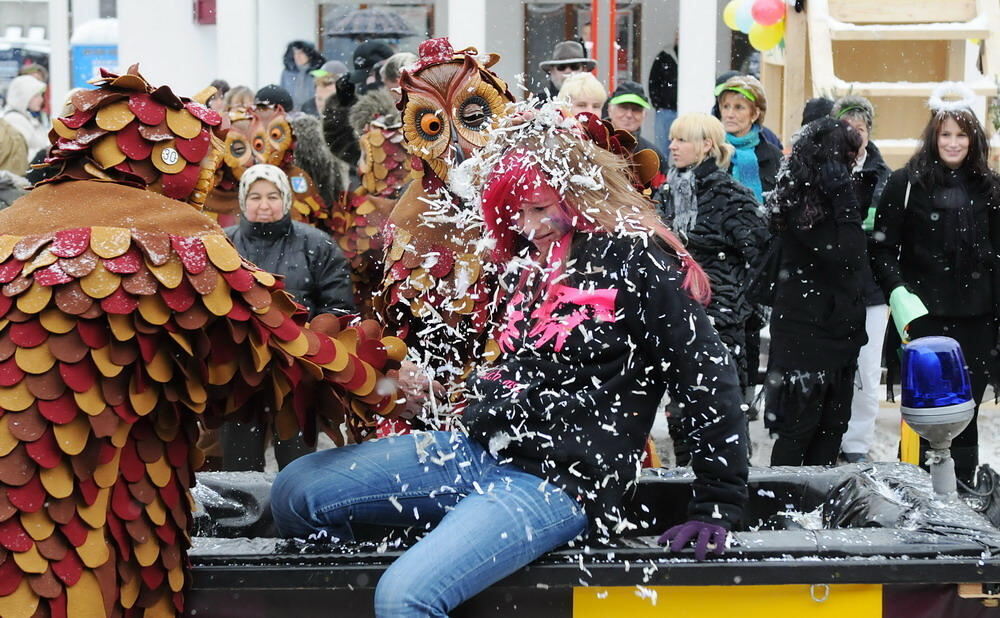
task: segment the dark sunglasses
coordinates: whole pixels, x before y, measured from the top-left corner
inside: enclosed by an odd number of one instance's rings
[[[567,64],[561,64],[555,65],[556,69],[561,71],[566,70],[577,72],[581,71],[583,65],[579,63],[569,63]]]

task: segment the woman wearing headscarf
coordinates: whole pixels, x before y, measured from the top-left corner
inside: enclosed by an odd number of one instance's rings
[[[721,120],[725,129],[728,141],[735,149],[732,159],[731,174],[742,184],[751,190],[759,202],[763,203],[764,193],[773,191],[782,156],[779,149],[762,138],[761,129],[767,107],[766,96],[762,85],[756,78],[746,75],[735,75],[716,87],[715,94]]]
[[[871,263],[876,278],[892,306],[909,293],[919,298],[929,313],[913,321],[908,330],[909,339],[932,335],[952,336],[960,344],[969,370],[977,409],[996,363],[997,331],[1000,297],[1000,267],[996,264],[1000,249],[1000,179],[988,166],[989,145],[985,132],[974,112],[975,94],[961,84],[947,83],[938,88],[930,100],[931,114],[923,133],[921,146],[905,167],[892,173],[886,185],[875,216]],[[952,442],[951,451],[958,479],[970,484],[978,464],[978,430],[975,418]],[[928,445],[921,438],[921,453]]]
[[[346,314],[354,311],[350,277],[344,256],[327,234],[309,225],[291,219],[292,192],[286,174],[277,166],[258,164],[244,171],[239,184],[239,203],[243,216],[238,225],[224,229],[242,257],[269,272],[282,275],[285,288],[308,313],[310,318],[320,313]],[[258,423],[233,423],[224,428],[223,468],[227,470],[263,470],[266,434]],[[275,442],[275,454],[280,468],[300,456],[311,451],[300,437]]]
[[[841,457],[848,463],[867,462],[874,439],[875,424],[879,406],[878,388],[881,382],[883,345],[889,314],[886,297],[875,280],[867,262],[864,266],[864,301],[866,308],[866,329],[868,341],[861,349],[858,359],[858,377],[851,405],[851,418],[842,440]],[[884,161],[878,148],[870,139],[874,116],[874,108],[868,99],[854,94],[836,100],[829,115],[848,124],[862,137],[862,146],[852,166],[851,177],[864,218],[863,227],[867,233],[872,231],[878,201],[892,171]]]

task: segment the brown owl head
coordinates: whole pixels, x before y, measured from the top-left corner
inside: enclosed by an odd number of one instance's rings
[[[445,180],[458,152],[465,156],[486,143],[486,131],[506,114],[506,105],[515,100],[505,82],[489,70],[500,58],[494,54],[480,56],[475,48],[468,48],[455,52],[446,38],[425,40],[419,47],[419,59],[415,66],[402,72],[400,82],[402,96],[398,106],[401,111],[406,147],[411,153],[427,162],[430,168],[441,180]]]
[[[74,113],[54,120],[49,138],[53,145],[45,164],[58,166],[58,172],[45,182],[92,179],[116,182],[151,190],[200,208],[214,185],[216,172],[222,158],[222,140],[225,130],[224,119],[216,112],[190,99],[178,97],[167,85],[155,89],[138,73],[138,65],[132,65],[124,75],[118,75],[102,69],[100,78],[92,81],[98,88],[77,92],[71,99]]]
[[[230,128],[226,136],[224,152],[224,164],[238,181],[245,169],[253,165],[263,163],[283,167],[293,155],[294,140],[291,126],[281,106],[259,106],[253,108],[236,110],[230,113]]]

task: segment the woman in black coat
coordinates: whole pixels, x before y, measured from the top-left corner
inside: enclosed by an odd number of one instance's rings
[[[770,465],[831,465],[837,460],[842,436],[848,424],[858,351],[867,339],[865,332],[865,309],[862,296],[866,238],[861,226],[861,213],[849,171],[861,146],[861,137],[847,123],[824,117],[805,127],[778,179],[777,187],[767,202],[772,214],[771,227],[781,245],[781,274],[777,282],[770,327],[771,337],[769,360],[766,423],[777,434]]]
[[[737,363],[741,386],[746,387],[749,382],[749,371],[746,351],[746,322],[754,310],[745,293],[751,266],[756,262],[759,249],[766,235],[766,223],[761,210],[752,193],[726,172],[734,148],[726,142],[722,123],[717,119],[705,113],[690,113],[681,116],[672,124],[670,150],[672,162],[669,174],[669,198],[665,204],[665,218],[672,230],[680,235],[687,249],[708,275],[712,289],[712,300],[706,309],[720,337],[730,350]]]
[[[882,352],[889,313],[886,297],[876,282],[870,268],[866,263],[864,277],[864,300],[866,308],[866,329],[868,340],[859,353],[856,385],[851,406],[851,419],[842,441],[842,459],[849,463],[865,462],[870,460],[869,452],[873,446],[876,420],[879,409],[879,390],[882,374]],[[830,113],[832,117],[846,122],[854,128],[862,138],[862,148],[852,168],[851,176],[864,219],[863,230],[871,233],[879,198],[892,171],[884,161],[878,148],[869,139],[874,121],[874,107],[865,97],[849,95],[837,100]]]
[[[872,270],[892,305],[893,297],[909,292],[918,296],[930,313],[913,321],[907,332],[910,339],[931,335],[946,335],[959,341],[970,372],[974,398],[978,405],[988,383],[995,360],[1000,269],[995,265],[1000,247],[1000,188],[997,175],[988,168],[988,143],[983,128],[969,106],[973,94],[965,93],[966,99],[959,102],[942,102],[942,95],[932,97],[932,115],[924,131],[922,146],[905,167],[892,174],[883,193],[875,219],[875,240],[872,247]],[[978,427],[975,420],[953,441],[951,450],[959,479],[970,483],[978,463]],[[927,447],[921,439],[921,452]]]

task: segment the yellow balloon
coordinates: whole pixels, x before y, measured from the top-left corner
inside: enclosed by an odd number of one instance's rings
[[[736,16],[737,10],[740,0],[730,0],[724,8],[722,16],[725,25],[730,29],[735,31],[739,29],[736,20]]]
[[[749,33],[749,42],[756,50],[765,51],[772,49],[780,43],[784,36],[784,20],[769,26],[765,26],[755,23]]]

